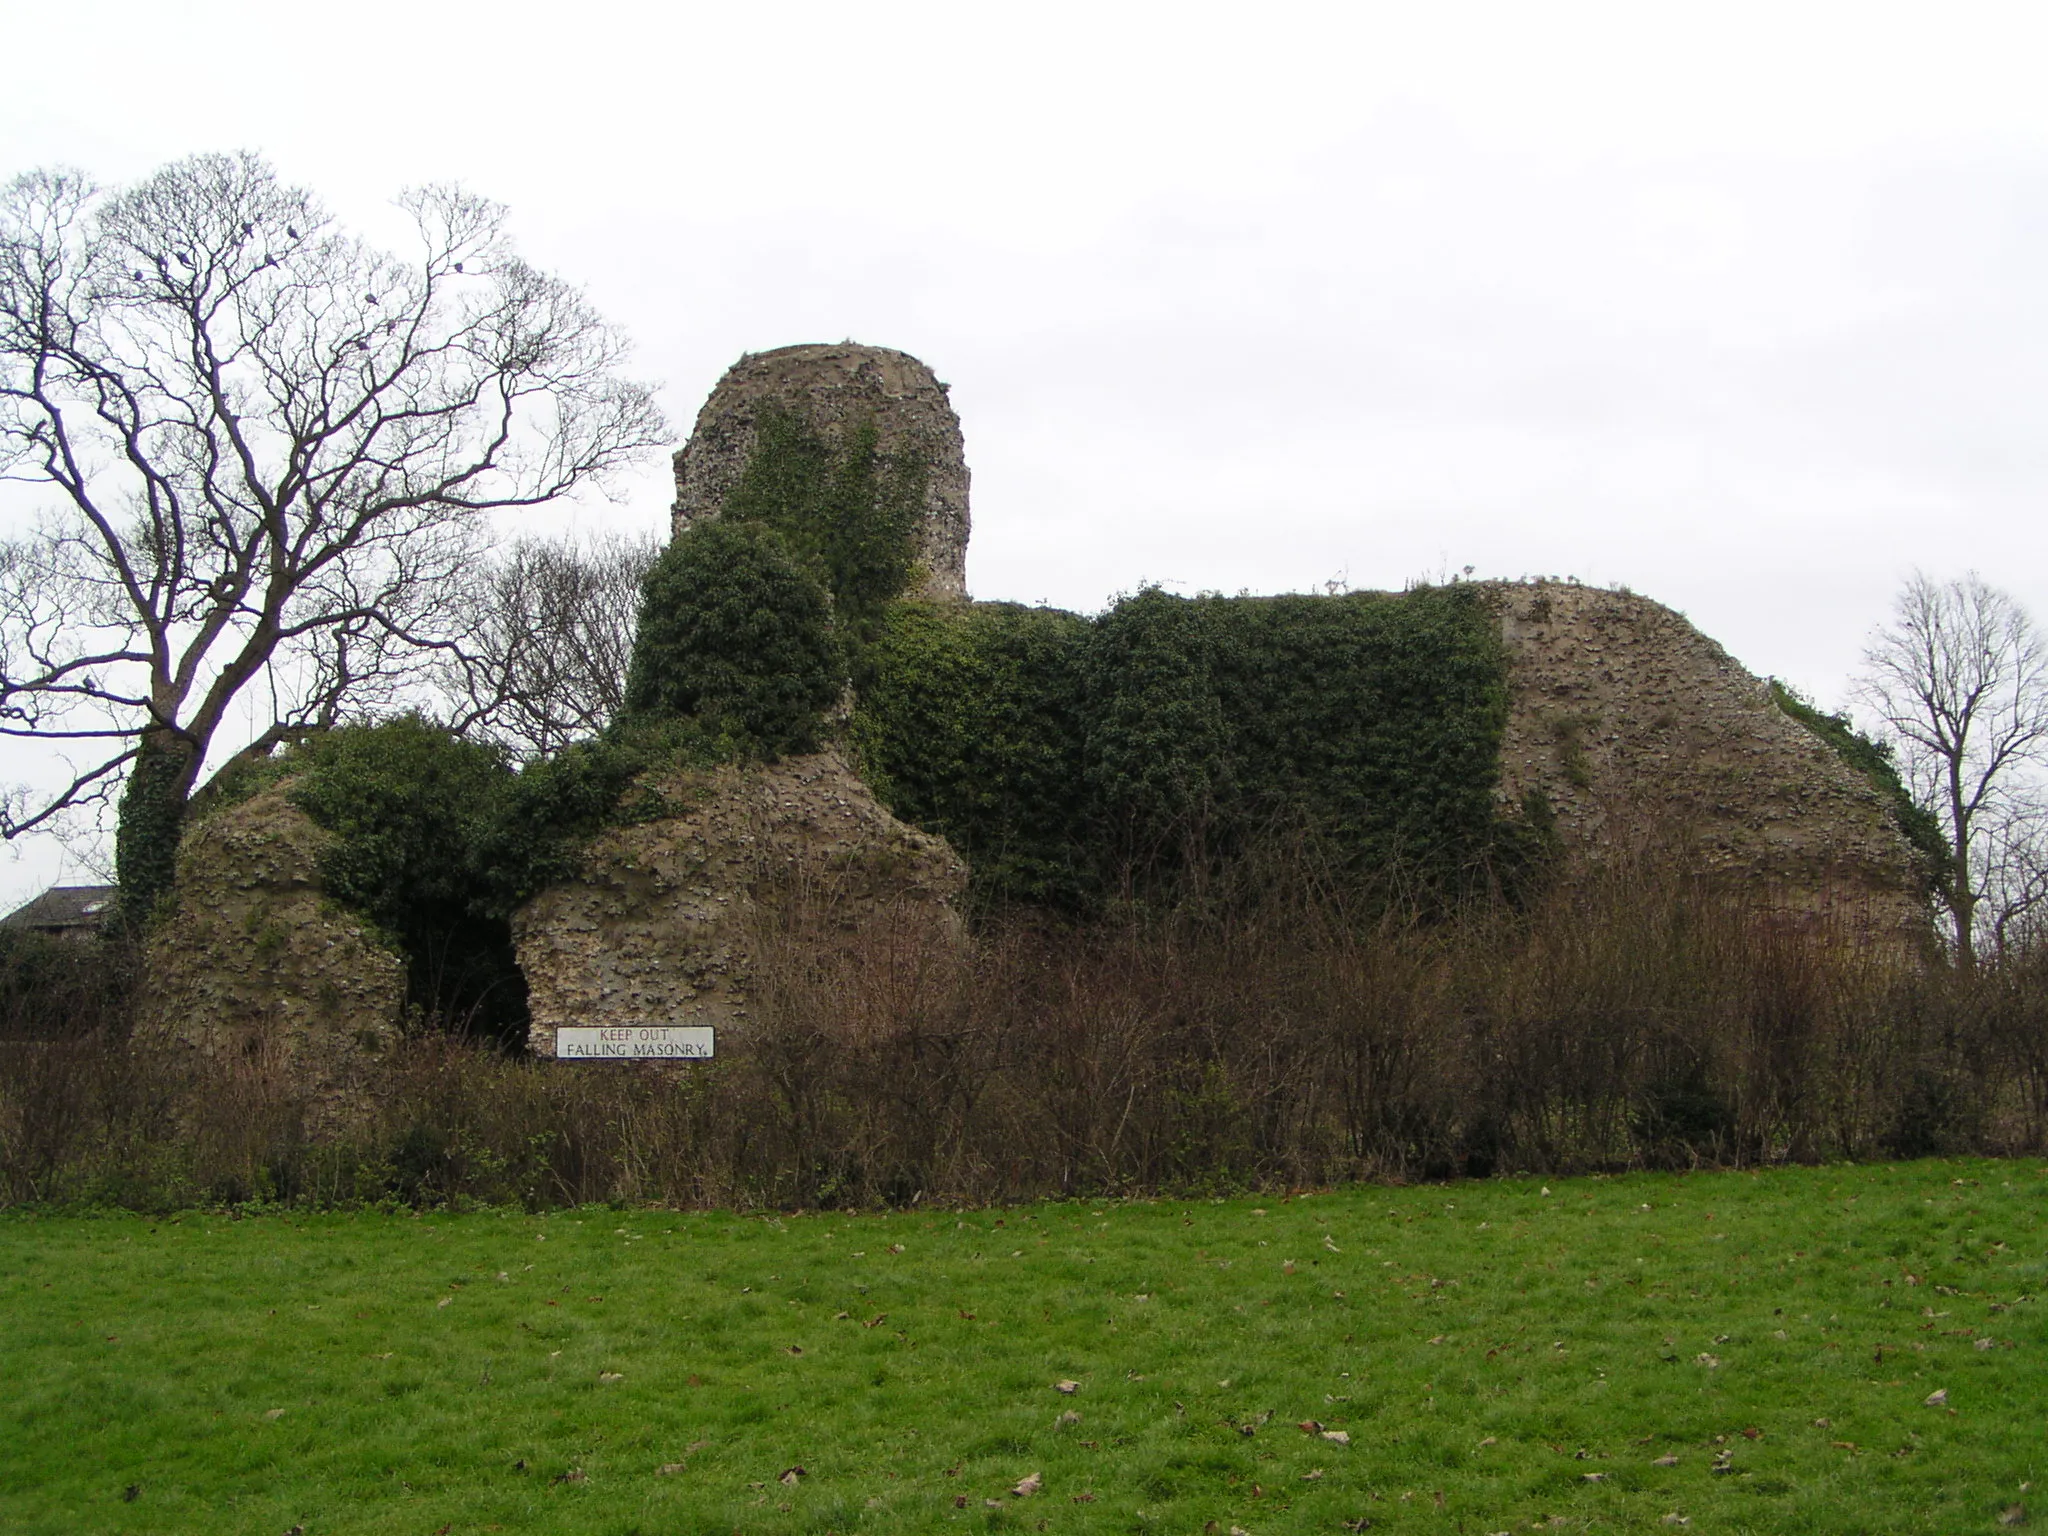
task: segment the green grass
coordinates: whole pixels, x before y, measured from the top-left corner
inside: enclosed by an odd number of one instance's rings
[[[17,1216],[0,1221],[0,1531],[39,1532],[628,1532],[1215,1531],[1658,1531],[1670,1513],[1702,1532],[1990,1531],[2048,1470],[2043,1328],[2048,1168],[1974,1160],[1728,1174],[1344,1189],[1311,1197],[1051,1205],[998,1211],[760,1217],[589,1209],[569,1214]],[[1024,1499],[1007,1490],[1033,1472],[1043,1487]]]

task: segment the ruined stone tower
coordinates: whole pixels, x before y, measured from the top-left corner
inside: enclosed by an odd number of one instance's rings
[[[928,468],[925,515],[917,552],[924,569],[920,595],[958,601],[966,596],[964,561],[969,532],[969,478],[961,430],[943,385],[921,361],[898,350],[847,343],[791,346],[744,356],[725,373],[699,412],[691,437],[675,457],[677,496],[673,509],[673,532],[718,512],[748,463],[763,407],[774,405],[795,413],[831,442],[872,418],[884,453],[916,453]]]

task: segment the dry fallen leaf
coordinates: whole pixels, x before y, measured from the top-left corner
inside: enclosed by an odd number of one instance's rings
[[[1071,1501],[1077,1503],[1090,1503],[1096,1501],[1096,1496],[1090,1491],[1084,1491],[1071,1496]]]
[[[657,1469],[657,1475],[665,1476],[675,1474],[685,1470],[685,1463],[679,1462],[665,1464]]]
[[[598,1378],[601,1383],[613,1383],[623,1380],[623,1373],[615,1372],[600,1372]]]
[[[1696,1356],[1696,1363],[1710,1370],[1719,1368],[1721,1362],[1718,1356],[1703,1352]]]
[[[1025,1477],[1010,1490],[1013,1497],[1028,1497],[1036,1494],[1042,1486],[1042,1473],[1035,1472]]]
[[[1067,1427],[1081,1423],[1083,1418],[1076,1411],[1066,1410],[1061,1413],[1056,1421],[1057,1427]]]
[[[1320,1437],[1329,1442],[1340,1445],[1350,1445],[1350,1438],[1347,1432],[1340,1430],[1324,1430],[1320,1432]]]
[[[1652,1465],[1663,1467],[1675,1466],[1679,1464],[1679,1459],[1676,1455],[1668,1454],[1653,1460]]]
[[[1581,1480],[1591,1483],[1606,1481],[1607,1474],[1598,1471],[1581,1474]]]
[[[871,1319],[863,1323],[863,1327],[871,1329],[876,1327],[886,1320],[887,1313],[877,1315]]]
[[[1320,1433],[1323,1427],[1320,1422],[1312,1419],[1307,1419],[1300,1422],[1298,1426],[1305,1434],[1315,1434]]]
[[[263,1417],[267,1420],[274,1421],[282,1417],[285,1413],[287,1409],[281,1407],[268,1410],[264,1413]]]
[[[1948,1395],[1945,1389],[1938,1389],[1924,1399],[1923,1406],[1939,1407],[1946,1405]]]
[[[437,1301],[437,1308],[444,1308],[452,1304],[453,1296],[444,1296]]]
[[[792,1345],[787,1347],[787,1353],[793,1356],[801,1356],[804,1352],[803,1348],[799,1345]]]
[[[1998,1517],[1998,1523],[2002,1526],[2010,1527],[2024,1524],[2027,1519],[2027,1512],[2024,1504],[2016,1503],[2003,1509]]]
[[[778,1481],[787,1486],[795,1486],[801,1478],[807,1475],[807,1470],[801,1466],[792,1466],[779,1474]]]
[[[1325,1475],[1323,1469],[1317,1468],[1305,1472],[1300,1476],[1300,1480],[1307,1481],[1319,1480]]]
[[[1055,1384],[1056,1390],[1065,1395],[1074,1395],[1078,1390],[1080,1383],[1074,1380],[1062,1380]]]

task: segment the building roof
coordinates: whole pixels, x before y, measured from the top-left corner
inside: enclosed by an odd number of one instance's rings
[[[0,928],[32,930],[49,933],[98,929],[112,909],[119,887],[110,885],[54,886],[0,920]]]

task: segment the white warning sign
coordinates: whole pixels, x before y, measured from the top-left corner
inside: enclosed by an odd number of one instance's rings
[[[611,1027],[562,1027],[556,1031],[555,1056],[563,1060],[615,1059],[711,1059],[714,1054],[714,1030],[707,1026],[652,1025]]]

